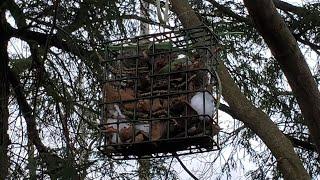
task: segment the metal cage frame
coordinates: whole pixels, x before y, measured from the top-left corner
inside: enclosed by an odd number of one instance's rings
[[[205,113],[201,114],[195,114],[195,110],[188,103],[196,93],[202,93],[205,101],[205,94],[209,93],[214,97],[216,105],[220,103],[219,78],[216,72],[216,67],[218,62],[217,55],[213,50],[217,42],[216,37],[208,27],[201,26],[188,29],[145,35],[127,39],[111,40],[106,46],[105,61],[101,62],[105,70],[105,78],[101,85],[103,90],[102,111],[102,117],[100,127],[102,131],[100,144],[98,148],[103,154],[115,159],[132,159],[191,154],[219,150],[219,142],[218,133],[213,134],[214,128],[218,128],[218,107],[215,107],[214,116],[210,116]],[[118,129],[125,124],[129,126],[125,127],[130,129],[131,138],[123,143],[120,134],[123,129]],[[143,141],[137,141],[137,126],[149,127],[143,134]],[[115,143],[110,143],[110,133],[106,133],[105,128],[116,127],[112,139],[116,134]],[[163,114],[157,115],[153,104],[162,104],[157,101],[163,102]],[[117,118],[116,122],[108,122],[113,111],[127,120]],[[164,128],[164,132],[159,139],[155,139],[156,129]],[[122,115],[118,106],[132,108]],[[141,113],[143,105],[150,107],[148,112]],[[174,114],[174,108],[178,109],[184,114]],[[132,92],[130,98],[124,97],[124,93]],[[203,102],[203,110],[206,110],[206,102]],[[196,134],[190,134],[192,127]],[[110,110],[117,105],[118,110]],[[175,130],[180,133],[175,134]],[[176,103],[180,105],[171,105]]]

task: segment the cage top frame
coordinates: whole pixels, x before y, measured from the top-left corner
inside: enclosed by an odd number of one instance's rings
[[[205,49],[211,52],[211,48],[218,44],[218,38],[211,30],[208,26],[202,25],[197,27],[189,28],[184,28],[177,30],[155,33],[126,38],[117,39],[108,41],[105,46],[105,52],[121,51],[125,50],[130,49],[136,50],[138,52],[144,49],[152,49],[151,56],[157,54],[153,54],[155,49],[164,49],[169,50],[172,52],[184,51],[192,49],[196,49],[197,50],[201,49]],[[101,62],[102,64],[110,62],[110,60],[106,60]],[[138,58],[142,56],[132,56],[129,58]]]

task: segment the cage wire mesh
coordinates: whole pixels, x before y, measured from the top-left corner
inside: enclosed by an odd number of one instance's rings
[[[215,37],[207,27],[194,28],[147,35],[132,38],[111,41],[106,45],[105,60],[102,64],[105,69],[105,80],[102,84],[103,99],[102,106],[102,118],[100,126],[102,134],[99,150],[110,157],[117,159],[134,159],[144,157],[164,157],[164,156],[200,153],[219,149],[218,136],[219,129],[218,122],[218,116],[217,99],[219,99],[219,84],[215,70],[217,63],[217,57],[213,49],[217,41]]]

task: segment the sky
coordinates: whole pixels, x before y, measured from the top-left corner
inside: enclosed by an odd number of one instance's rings
[[[184,163],[197,177],[201,177],[202,171],[205,171],[209,169],[213,172],[206,174],[209,175],[198,179],[214,179],[221,172],[221,168],[218,163],[208,164],[202,161],[209,161],[207,162],[213,161],[211,154],[213,155],[219,152],[212,152],[208,153],[200,154],[188,156],[182,156],[181,159]],[[14,53],[21,52],[25,52],[25,54],[20,54],[24,57],[30,56],[29,51],[24,48],[27,48],[25,42],[15,39],[11,39],[9,45],[8,51]],[[225,131],[230,131],[234,130],[233,123],[234,125],[234,119],[228,115],[222,112],[219,112],[219,120],[221,128]],[[174,159],[171,168],[178,172],[180,179],[185,180],[192,179],[183,169],[177,161],[178,160]],[[249,179],[245,176],[245,172],[240,168],[236,168],[232,173],[232,180],[240,180]],[[255,169],[256,168],[255,164],[250,161],[247,157],[238,157],[243,159],[243,163],[246,171]],[[314,67],[317,62],[315,54],[312,54],[308,57],[310,58],[308,62],[310,67]],[[221,157],[220,162],[224,161],[224,158],[229,156],[231,149],[223,149],[221,153]],[[300,5],[307,1],[299,0],[287,0],[285,1],[296,5]],[[8,15],[7,17],[11,25],[15,27],[14,22]],[[240,150],[239,154],[246,154]],[[227,179],[223,175],[222,179]],[[168,164],[170,161],[168,159]]]

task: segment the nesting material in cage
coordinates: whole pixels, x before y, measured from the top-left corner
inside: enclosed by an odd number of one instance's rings
[[[209,151],[218,149],[218,140],[217,135],[220,129],[218,125],[216,102],[218,94],[218,86],[215,68],[217,63],[216,56],[213,51],[215,39],[208,29],[200,27],[196,28],[141,36],[130,39],[124,39],[112,41],[107,45],[104,65],[105,69],[105,80],[102,84],[103,98],[103,113],[101,127],[103,139],[99,148],[104,153],[114,158],[126,159],[135,158],[148,155],[152,157],[166,156],[173,153],[185,154]]]

